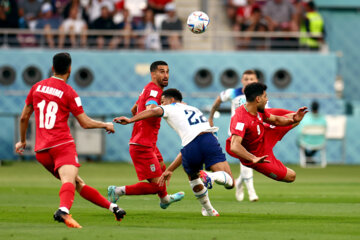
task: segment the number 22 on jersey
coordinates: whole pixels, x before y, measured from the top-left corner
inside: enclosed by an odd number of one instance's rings
[[[46,102],[47,101],[43,100],[37,104],[37,106],[39,109],[39,128],[51,129],[54,127],[56,119],[56,114],[58,110],[58,105],[56,102],[52,101],[51,101],[47,104],[46,111],[44,112],[46,104]]]

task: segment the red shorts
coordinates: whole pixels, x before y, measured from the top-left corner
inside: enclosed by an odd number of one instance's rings
[[[283,163],[274,156],[273,148],[279,140],[280,141],[287,132],[292,129],[292,126],[280,127],[279,126],[275,127],[270,126],[266,126],[264,136],[263,150],[263,155],[268,155],[267,160],[271,163],[258,163],[254,164],[246,162],[241,159],[239,159],[243,165],[252,168],[261,173],[275,180],[279,181],[285,178],[287,171],[287,169]],[[230,155],[239,158],[235,154],[230,151],[230,141],[227,141],[226,148],[227,151]],[[256,157],[261,157],[260,155]]]
[[[139,181],[140,181],[148,179],[160,177],[162,175],[162,171],[160,162],[164,161],[159,150],[158,150],[156,146],[155,148],[138,145],[132,144],[130,144],[129,150]]]
[[[78,160],[75,143],[74,142],[70,142],[59,146],[38,152],[36,152],[36,157],[37,161],[41,163],[44,167],[56,177],[59,178],[58,169],[60,167],[64,165],[73,165],[77,167],[80,167]]]

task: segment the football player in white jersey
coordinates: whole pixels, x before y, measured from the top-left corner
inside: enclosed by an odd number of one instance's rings
[[[209,199],[207,189],[212,187],[213,182],[223,185],[228,189],[233,188],[234,183],[230,167],[226,159],[221,147],[213,133],[217,131],[218,127],[211,127],[208,121],[200,110],[192,106],[182,103],[182,97],[181,92],[176,89],[168,89],[162,93],[162,106],[144,111],[131,118],[121,117],[115,118],[114,121],[121,124],[127,124],[147,118],[154,117],[163,117],[172,128],[177,132],[181,139],[183,148],[176,158],[164,172],[159,181],[162,184],[168,183],[174,170],[182,164],[184,169],[188,176],[190,185],[195,196],[202,205],[202,216],[219,216],[219,214],[212,206]],[[212,172],[206,172],[202,170],[205,163],[205,170],[211,170]]]
[[[235,110],[246,102],[246,99],[243,90],[247,85],[254,82],[259,82],[255,71],[251,70],[246,70],[242,76],[241,83],[243,87],[237,88],[230,88],[223,91],[220,94],[216,99],[212,107],[210,112],[209,119],[210,126],[214,126],[213,120],[215,112],[218,109],[222,102],[231,101],[231,116],[234,116]],[[235,185],[236,191],[235,196],[238,201],[243,201],[244,197],[244,182],[248,191],[249,201],[258,201],[259,199],[257,195],[254,187],[253,178],[253,169],[249,168],[245,166],[240,163],[240,175],[235,181]]]

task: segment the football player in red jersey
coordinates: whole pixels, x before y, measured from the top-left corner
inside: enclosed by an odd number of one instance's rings
[[[268,100],[266,92],[267,86],[261,83],[251,83],[245,89],[246,103],[240,107],[236,109],[235,115],[231,119],[230,129],[231,135],[226,142],[226,149],[229,154],[239,159],[243,165],[250,167],[259,172],[277,181],[292,182],[296,179],[296,173],[292,169],[285,167],[283,163],[274,156],[273,152],[273,148],[278,141],[290,130],[294,127],[297,126],[307,112],[307,107],[300,107],[295,113],[290,114],[286,117],[273,115],[265,106]]]
[[[134,124],[131,138],[129,143],[130,145],[129,150],[138,178],[139,182],[133,185],[121,186],[120,187],[112,186],[108,186],[108,197],[111,202],[115,203],[121,195],[135,195],[158,194],[160,201],[160,207],[165,209],[172,203],[180,200],[184,197],[184,193],[180,192],[170,195],[166,192],[166,186],[159,186],[158,181],[166,167],[161,154],[156,145],[161,118],[155,117],[139,121]],[[161,96],[164,88],[168,85],[169,73],[169,68],[167,63],[163,61],[155,61],[150,65],[151,78],[151,82],[145,86],[136,103],[131,110],[132,114],[135,115],[145,110],[157,107],[161,102]],[[147,182],[142,182],[143,180],[147,180]]]
[[[85,114],[81,103],[81,99],[72,87],[66,83],[71,73],[71,56],[67,53],[58,53],[53,58],[53,68],[54,76],[34,84],[27,96],[20,120],[20,140],[15,146],[16,152],[22,154],[23,150],[26,146],[26,134],[29,120],[33,112],[35,112],[36,134],[36,141],[35,145],[36,159],[50,172],[56,177],[60,179],[62,183],[59,194],[60,198],[60,203],[59,208],[54,215],[54,219],[59,222],[64,222],[68,227],[77,228],[82,228],[71,216],[69,212],[74,200],[75,189],[85,199],[101,207],[106,208],[115,214],[116,220],[121,221],[126,212],[115,204],[110,202],[105,198],[95,189],[85,184],[78,174],[79,164],[74,140],[70,133],[70,129],[67,122],[69,117],[70,112],[74,115],[82,127],[86,129],[97,128],[103,128],[109,133],[115,133],[112,122],[107,123],[93,120]]]

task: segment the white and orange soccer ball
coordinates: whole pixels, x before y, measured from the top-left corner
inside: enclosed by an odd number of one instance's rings
[[[187,19],[187,24],[190,31],[196,34],[199,34],[205,32],[209,24],[210,20],[207,14],[201,11],[195,11],[190,14]]]

